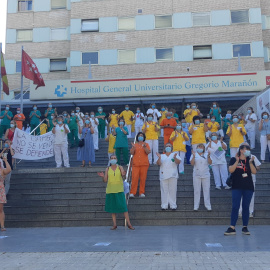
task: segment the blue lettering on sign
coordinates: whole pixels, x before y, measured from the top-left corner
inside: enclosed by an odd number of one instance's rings
[[[231,82],[230,80],[224,81],[222,81],[222,86],[225,87],[231,88],[232,87],[250,87],[257,86],[257,81],[253,81],[250,79],[250,80],[246,81],[248,80],[244,80],[241,82]]]
[[[143,85],[139,84],[135,84],[135,91],[150,91],[167,90],[178,90],[182,89],[182,85],[180,84],[174,83],[176,84],[167,84],[163,83],[162,85],[149,85],[147,84]]]
[[[131,89],[131,85],[130,85],[126,87],[116,87],[104,86],[103,88],[103,92],[115,92],[113,93],[117,92],[121,93],[122,92],[128,92],[132,91]]]

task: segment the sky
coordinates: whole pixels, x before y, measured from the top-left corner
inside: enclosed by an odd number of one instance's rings
[[[3,48],[3,52],[5,52],[5,44],[6,28],[6,14],[7,4],[7,0],[0,0],[0,43],[2,43]]]

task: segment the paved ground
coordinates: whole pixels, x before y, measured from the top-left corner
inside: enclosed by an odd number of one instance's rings
[[[168,227],[138,227],[133,231],[120,227],[115,231],[110,231],[108,227],[46,228],[9,229],[5,232],[0,234],[0,270],[17,270],[74,269],[82,270],[86,269],[95,270],[121,270],[128,269],[133,270],[138,269],[149,270],[195,269],[214,270],[224,269],[237,270],[270,270],[270,239],[269,226],[250,226],[251,236],[241,235],[241,227],[237,227],[237,236],[222,236],[226,226],[172,226]]]

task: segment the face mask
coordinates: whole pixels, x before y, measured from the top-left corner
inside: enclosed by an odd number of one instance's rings
[[[61,123],[62,125],[62,121],[58,121],[59,126]]]
[[[6,110],[9,110],[9,107],[6,107]]]
[[[187,126],[186,123],[182,123],[182,127],[185,128]]]
[[[4,148],[8,148],[9,146],[9,144],[5,143],[4,146]]]
[[[99,113],[100,112],[104,111],[102,109],[98,109]]]
[[[144,138],[141,136],[139,137],[138,138],[139,143],[140,142],[143,141]]]
[[[124,122],[121,122],[119,123],[121,127],[122,126],[124,125]]]
[[[251,112],[251,110],[247,110],[247,113],[250,114]]]
[[[140,112],[140,110],[137,110],[138,115]]]
[[[125,110],[129,110],[129,107],[125,107]]]
[[[213,106],[213,108],[216,108],[217,107],[215,103]]]
[[[62,114],[65,116],[67,116],[67,114]]]
[[[263,119],[268,119],[268,115],[263,115]]]
[[[232,118],[231,117],[231,114],[227,114],[226,117],[228,119]]]
[[[17,114],[20,114],[20,111],[17,111]]]
[[[155,105],[152,105],[152,109],[155,109]]]
[[[162,108],[161,111],[165,111],[165,108]]]
[[[215,119],[211,119],[212,122],[215,122]]]
[[[113,114],[115,114],[115,111],[112,111]]]
[[[165,150],[167,153],[171,152],[171,147],[169,146],[165,148]]]
[[[197,153],[203,153],[203,149],[202,148],[198,148],[196,149]]]
[[[200,120],[195,120],[195,124],[198,125],[200,124]]]
[[[196,109],[196,106],[192,106],[193,109]]]
[[[91,118],[94,118],[94,115],[91,115]]]
[[[117,161],[116,159],[112,159],[111,161],[110,159],[110,164],[112,165],[116,165]]]
[[[10,124],[10,127],[13,128],[14,126],[14,124]]]
[[[34,110],[37,110],[37,107],[33,107]]]
[[[238,122],[238,118],[233,118],[233,122],[236,123]]]
[[[183,128],[180,126],[176,126],[177,131],[178,130],[181,130]]]
[[[74,116],[74,112],[73,113],[72,111],[71,116]]]
[[[171,116],[167,116],[167,119],[171,119]]]
[[[52,107],[51,103],[48,107],[51,108],[52,108]]]
[[[88,124],[91,122],[88,120],[86,120],[85,123]]]
[[[76,110],[77,113],[81,112],[79,111],[81,110]]]
[[[153,117],[148,117],[148,121],[152,121]]]
[[[249,157],[251,153],[250,150],[246,150],[244,153],[245,157]]]
[[[217,140],[217,136],[212,136],[212,140],[215,140],[213,141]]]
[[[210,116],[207,116],[207,119],[210,119]]]
[[[190,109],[190,106],[189,105],[185,106],[188,108],[186,109]]]
[[[238,115],[238,119],[241,119],[243,117],[239,116]]]
[[[54,116],[51,116],[51,119],[54,119]]]

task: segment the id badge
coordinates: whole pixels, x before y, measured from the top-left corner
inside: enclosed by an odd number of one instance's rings
[[[243,173],[242,176],[243,178],[248,177],[248,174],[247,173]]]

